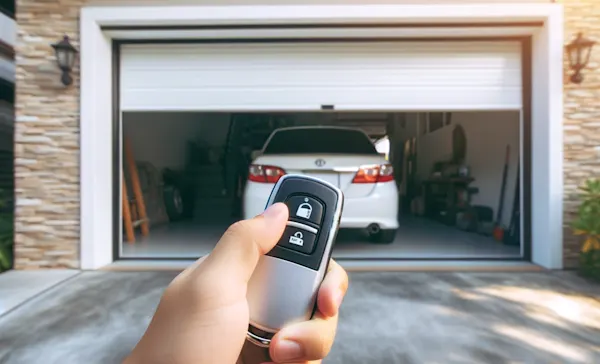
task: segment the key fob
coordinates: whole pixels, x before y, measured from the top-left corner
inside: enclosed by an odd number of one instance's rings
[[[339,225],[343,207],[343,193],[339,188],[325,181],[307,176],[290,174],[283,176],[273,188],[265,209],[276,202],[284,202],[289,208],[289,220],[280,241],[271,251],[261,257],[248,285],[247,299],[249,304],[250,322],[247,335],[249,341],[261,347],[268,347],[273,336],[286,324],[292,321],[311,319],[316,309],[316,298],[319,288],[327,270]]]

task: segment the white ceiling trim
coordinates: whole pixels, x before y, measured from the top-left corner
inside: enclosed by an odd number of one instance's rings
[[[13,60],[2,57],[0,57],[0,78],[4,79],[12,83],[15,83],[16,79],[16,68],[15,64]]]
[[[544,21],[556,11],[552,4],[532,4],[481,4],[441,5],[437,4],[421,5],[338,5],[266,6],[262,5],[236,6],[172,6],[86,7],[82,8],[82,17],[93,21],[100,26],[156,26],[224,24],[341,24],[389,23],[398,24],[439,23],[486,23],[527,22]]]
[[[9,17],[2,13],[0,13],[0,40],[14,47],[16,43],[17,26],[15,20]]]
[[[342,28],[280,29],[217,29],[169,30],[104,30],[104,33],[114,39],[200,39],[287,39],[298,39],[307,38],[312,39],[335,38],[430,38],[474,37],[473,27],[466,27],[398,28]],[[533,34],[539,28],[535,27],[482,27],[477,29],[477,37],[486,37],[527,36]]]

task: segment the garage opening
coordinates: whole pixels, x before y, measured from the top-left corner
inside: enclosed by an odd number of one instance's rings
[[[129,161],[134,159],[149,223],[149,232],[145,237],[139,225],[135,226],[133,240],[124,229],[120,251],[122,258],[197,258],[210,252],[227,226],[239,219],[251,217],[261,212],[277,179],[285,173],[301,173],[316,176],[339,186],[345,193],[345,208],[333,257],[340,259],[510,259],[521,257],[520,113],[515,111],[492,111],[488,112],[302,113],[208,113],[186,112],[123,112],[123,171],[132,221],[140,220]]]
[[[529,135],[524,69],[527,48],[523,39],[439,40],[415,41],[264,41],[120,44],[119,49],[118,129],[123,198],[116,202],[118,258],[196,258],[209,252],[225,229],[236,220],[253,216],[261,212],[276,179],[284,173],[306,173],[339,185],[346,195],[342,227],[332,256],[339,259],[515,259],[527,256],[527,243],[523,243],[523,186],[527,186],[527,167],[522,162]]]

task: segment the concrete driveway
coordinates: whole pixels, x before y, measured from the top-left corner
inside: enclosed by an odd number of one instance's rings
[[[342,307],[338,337],[326,364],[381,363],[600,363],[600,286],[589,283],[568,272],[548,273],[416,273],[352,273],[349,293]],[[33,298],[0,318],[0,364],[67,364],[118,363],[136,343],[148,323],[163,290],[176,273],[165,272],[84,272]]]

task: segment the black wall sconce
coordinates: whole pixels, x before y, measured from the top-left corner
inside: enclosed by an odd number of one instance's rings
[[[62,72],[61,80],[64,86],[72,85],[73,79],[70,74],[71,71],[75,62],[76,56],[78,52],[76,48],[70,43],[69,37],[65,35],[62,40],[52,45],[55,51],[55,54],[58,66]]]
[[[565,47],[567,54],[570,68],[573,72],[570,78],[572,83],[579,84],[584,80],[581,72],[588,64],[592,49],[596,42],[595,42],[584,37],[581,31],[572,42]]]

